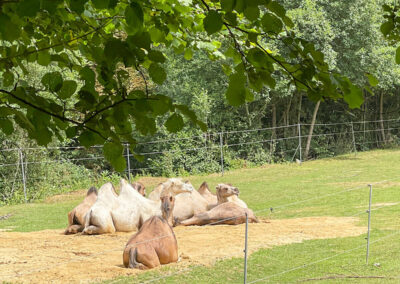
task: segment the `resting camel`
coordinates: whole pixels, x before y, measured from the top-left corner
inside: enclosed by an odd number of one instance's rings
[[[97,190],[95,187],[91,187],[87,192],[87,194],[83,201],[72,210],[68,213],[68,226],[64,233],[67,234],[75,234],[82,231],[84,228],[84,218],[86,214],[90,208],[95,202],[97,198]]]
[[[249,222],[259,222],[251,209],[241,207],[238,203],[230,201],[229,200],[232,196],[236,196],[240,191],[236,188],[228,185],[224,185],[220,184],[217,188],[218,203],[215,207],[208,211],[203,213],[198,214],[189,219],[178,222],[184,226],[195,225],[203,225],[215,223],[216,224],[222,224],[235,225],[244,223],[246,219],[245,215],[247,212]]]
[[[176,196],[175,205],[173,214],[175,219],[179,221],[188,219],[197,214],[208,211],[208,204],[207,200],[202,197],[198,191],[194,190],[191,192],[183,193]],[[149,195],[149,199],[154,201],[159,200],[162,189],[159,184]]]
[[[140,182],[135,182],[131,184],[133,188],[137,190],[142,196],[146,197],[146,192],[144,184],[143,184]]]
[[[161,196],[161,203],[162,217],[158,216],[154,216],[149,219],[140,227],[138,232],[131,237],[127,243],[123,253],[123,263],[125,267],[143,269],[148,269],[153,268],[162,264],[166,264],[178,261],[178,247],[176,238],[172,228],[173,222],[173,211],[175,199],[173,196]]]
[[[139,224],[140,220],[145,221],[153,216],[161,216],[160,199],[157,201],[149,200],[133,189],[131,185],[125,180],[121,178],[121,188],[119,196],[116,196],[108,194],[103,197],[100,193],[96,202],[91,208],[85,217],[85,228],[83,231],[84,234],[94,234],[113,233],[117,231],[129,232],[136,230]],[[189,193],[193,191],[193,186],[189,183],[184,183],[181,179],[171,178],[160,185],[161,191],[161,196],[169,194],[173,196],[183,193]],[[109,188],[113,186],[110,184],[105,186]],[[107,192],[111,191],[108,188]]]
[[[233,202],[240,206],[240,207],[247,208],[247,204],[242,200],[238,197],[239,193],[238,189],[230,184],[218,184],[218,186],[216,186],[217,195],[212,194],[206,182],[203,182],[198,190],[199,193],[207,200],[208,204],[208,209],[212,209],[213,208],[219,204],[225,202]],[[229,195],[229,197],[219,200],[218,196],[218,192],[228,191],[231,190],[237,190],[237,194]]]

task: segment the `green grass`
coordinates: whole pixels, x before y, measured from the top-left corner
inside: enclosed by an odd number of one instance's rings
[[[366,210],[368,205],[368,188],[366,184],[393,179],[392,182],[373,185],[373,203],[400,202],[400,150],[377,150],[363,153],[343,155],[339,157],[307,162],[301,165],[293,164],[268,165],[260,168],[244,169],[227,172],[222,178],[219,174],[188,177],[196,187],[205,179],[213,189],[217,183],[228,182],[234,184],[240,189],[240,195],[254,211],[272,207],[277,207],[272,214],[267,210],[261,214],[275,219],[314,216],[350,216]],[[258,283],[290,283],[315,278],[354,276],[380,276],[387,277],[382,279],[366,278],[342,278],[311,281],[321,283],[400,283],[400,279],[392,279],[400,276],[400,234],[371,244],[370,266],[365,265],[365,235],[357,237],[306,241],[300,244],[294,244],[260,250],[250,256],[248,264],[248,281],[270,277]],[[9,219],[0,222],[0,229],[11,228],[16,231],[31,231],[66,227],[66,214],[75,204],[79,203],[82,197],[69,195],[67,200],[57,203],[38,203],[26,205],[5,206],[0,208],[0,215],[13,214]],[[173,273],[177,274],[157,281],[161,283],[239,283],[243,281],[243,258],[220,261],[211,267],[193,267],[187,271],[179,273],[174,266],[167,266],[155,271],[150,271],[135,277],[121,278],[118,283],[127,283],[143,281]],[[400,204],[372,211],[372,241],[400,231]],[[359,223],[365,227],[367,223],[367,214],[361,214]],[[363,188],[336,194],[341,191],[359,186]],[[331,258],[330,257],[351,249],[355,250]],[[283,272],[297,267],[301,268],[284,273]],[[323,261],[311,264],[325,258],[329,258]]]

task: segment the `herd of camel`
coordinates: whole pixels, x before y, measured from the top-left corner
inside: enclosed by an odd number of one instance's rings
[[[118,196],[112,183],[106,183],[97,191],[96,187],[91,187],[83,201],[68,213],[68,226],[64,234],[75,234],[81,232],[88,235],[110,233],[118,231],[125,232],[138,231],[128,240],[123,253],[123,263],[125,267],[143,269],[153,268],[160,265],[178,261],[178,244],[172,227],[179,225],[187,226],[192,225],[223,224],[235,225],[244,223],[247,215],[249,222],[258,222],[252,210],[248,209],[246,203],[238,197],[239,189],[229,184],[219,184],[216,188],[216,194],[211,193],[207,183],[203,182],[199,189],[195,190],[190,182],[177,178],[171,178],[156,187],[147,198],[145,187],[142,183],[136,182],[131,184],[122,178],[120,182],[120,192]]]

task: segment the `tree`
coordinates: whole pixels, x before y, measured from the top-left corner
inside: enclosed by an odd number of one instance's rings
[[[238,106],[253,100],[254,94],[266,87],[275,88],[274,74],[279,71],[299,90],[307,93],[308,97],[316,102],[325,98],[344,99],[351,108],[359,107],[363,100],[361,89],[344,76],[330,71],[322,52],[315,48],[313,43],[297,36],[291,29],[293,25],[284,8],[277,1],[263,0],[223,0],[219,1],[193,0],[153,0],[139,1],[97,0],[0,0],[0,70],[2,81],[0,91],[0,127],[5,134],[13,133],[13,121],[26,130],[30,138],[36,140],[41,145],[47,145],[54,136],[71,138],[77,137],[80,144],[87,147],[97,144],[104,144],[104,154],[117,170],[124,170],[125,164],[121,142],[129,142],[134,151],[136,139],[131,135],[134,128],[142,135],[153,135],[157,130],[156,117],[168,115],[165,125],[170,132],[178,131],[184,127],[184,117],[205,131],[206,126],[187,105],[174,103],[170,97],[152,92],[149,80],[160,86],[168,76],[161,64],[167,61],[159,46],[167,48],[190,59],[193,53],[199,50],[205,51],[211,60],[229,56],[234,63],[223,67],[230,78],[225,97],[231,105]],[[45,66],[48,72],[40,78],[40,86],[27,79],[31,65]],[[129,84],[133,71],[142,78],[142,83],[133,86]],[[223,55],[221,51],[221,39],[229,39],[229,47]]]

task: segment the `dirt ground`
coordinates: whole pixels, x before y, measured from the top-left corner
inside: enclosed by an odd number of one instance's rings
[[[74,235],[67,236],[62,234],[63,230],[46,230],[42,231],[26,233],[16,232],[0,232],[0,280],[4,281],[37,283],[42,282],[65,283],[83,283],[92,282],[115,278],[124,275],[131,275],[142,272],[137,270],[127,269],[122,266],[122,250],[132,233],[120,233],[94,236]],[[250,253],[262,248],[269,248],[275,246],[301,242],[307,240],[357,236],[366,232],[366,228],[356,226],[357,218],[341,217],[308,217],[303,218],[276,220],[265,220],[257,224],[249,224],[249,238],[248,245]],[[213,265],[217,260],[235,257],[243,257],[244,233],[245,225],[234,226],[220,225],[219,226],[191,227],[176,227],[174,230],[178,240],[180,261],[170,265],[184,268],[192,264]]]

